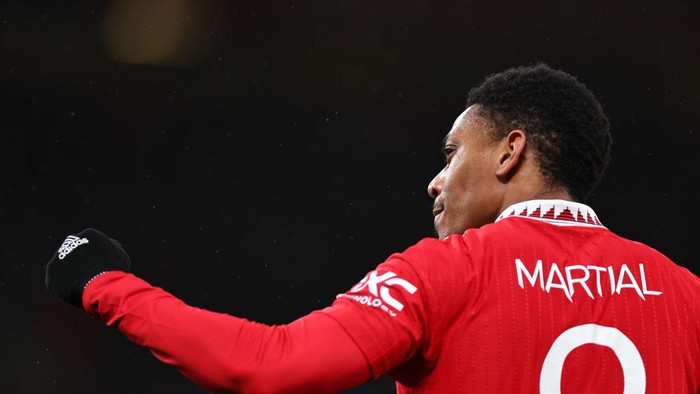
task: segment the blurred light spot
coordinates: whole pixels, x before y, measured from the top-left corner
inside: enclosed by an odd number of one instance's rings
[[[206,9],[193,0],[113,0],[106,9],[103,21],[103,36],[108,53],[117,61],[127,63],[174,65],[187,65],[195,63],[205,55],[210,39],[210,35],[201,33],[210,31],[210,27],[204,25]]]

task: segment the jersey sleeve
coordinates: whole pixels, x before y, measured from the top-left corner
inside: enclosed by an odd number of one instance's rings
[[[314,312],[286,325],[270,326],[222,313],[214,312],[191,306],[160,288],[155,287],[128,272],[110,271],[90,281],[83,294],[83,307],[90,315],[98,317],[108,325],[115,326],[133,342],[147,348],[162,362],[175,366],[186,376],[208,390],[218,393],[229,392],[258,392],[319,393],[337,392],[361,384],[369,379],[370,373],[365,359],[344,328],[325,314]]]
[[[387,372],[397,380],[407,379],[412,380],[419,379],[431,369],[439,355],[441,339],[448,322],[467,305],[467,299],[474,285],[468,274],[470,267],[462,238],[457,235],[444,240],[425,238],[401,253],[395,253],[369,273],[358,283],[346,292],[338,295],[333,305],[321,311],[340,323],[362,351],[370,366],[373,379]]]

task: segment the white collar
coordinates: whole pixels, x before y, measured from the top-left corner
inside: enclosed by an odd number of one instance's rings
[[[551,224],[566,226],[584,226],[605,228],[601,223],[593,210],[588,206],[584,204],[565,200],[555,199],[548,200],[530,200],[514,204],[505,209],[499,216],[496,221],[513,217],[533,219],[547,222]]]

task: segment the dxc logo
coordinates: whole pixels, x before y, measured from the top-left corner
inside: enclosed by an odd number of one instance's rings
[[[404,308],[404,305],[390,295],[390,287],[397,286],[402,288],[411,294],[414,294],[417,290],[416,286],[405,280],[396,276],[396,274],[390,271],[378,276],[376,271],[371,271],[356,285],[350,289],[349,293],[359,292],[368,287],[369,292],[376,297],[380,297],[382,301],[395,309],[395,310],[400,311]]]

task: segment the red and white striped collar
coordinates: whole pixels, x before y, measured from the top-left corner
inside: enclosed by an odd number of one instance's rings
[[[605,228],[602,224],[593,210],[588,205],[565,200],[554,199],[550,200],[534,200],[526,201],[514,204],[505,209],[499,216],[496,221],[513,217],[533,219],[547,222],[552,224],[564,226],[588,226]]]

